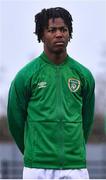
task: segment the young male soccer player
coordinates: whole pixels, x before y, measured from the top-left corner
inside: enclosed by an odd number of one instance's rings
[[[88,172],[86,166],[86,152],[85,145],[87,142],[93,121],[94,111],[94,79],[90,71],[67,54],[67,46],[72,37],[73,28],[72,27],[72,16],[66,9],[59,7],[54,8],[44,9],[35,16],[36,29],[34,30],[39,42],[43,42],[44,46],[44,50],[41,55],[33,60],[18,72],[12,83],[9,94],[8,107],[8,119],[10,130],[20,150],[24,156],[24,163],[23,178],[34,179],[56,179],[84,179],[89,178]]]

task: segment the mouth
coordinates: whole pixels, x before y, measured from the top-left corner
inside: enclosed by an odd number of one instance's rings
[[[64,42],[62,41],[58,41],[54,43],[55,45],[62,46],[64,45]]]

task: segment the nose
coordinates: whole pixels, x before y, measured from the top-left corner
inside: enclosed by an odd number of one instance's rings
[[[57,30],[56,33],[56,38],[61,38],[63,34],[60,30]]]

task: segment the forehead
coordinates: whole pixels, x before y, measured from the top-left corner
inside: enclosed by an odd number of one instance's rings
[[[67,25],[65,24],[63,19],[61,18],[56,18],[54,19],[52,18],[48,20],[48,27],[62,27]]]

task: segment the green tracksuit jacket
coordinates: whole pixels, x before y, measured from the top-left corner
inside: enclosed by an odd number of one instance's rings
[[[8,117],[9,127],[12,134],[20,150],[24,155],[24,164],[26,167],[39,168],[63,169],[86,168],[86,152],[85,147],[93,121],[94,111],[94,80],[89,70],[79,63],[67,55],[62,64],[56,65],[49,60],[44,52],[40,56],[33,60],[18,72],[10,87],[8,103]]]

